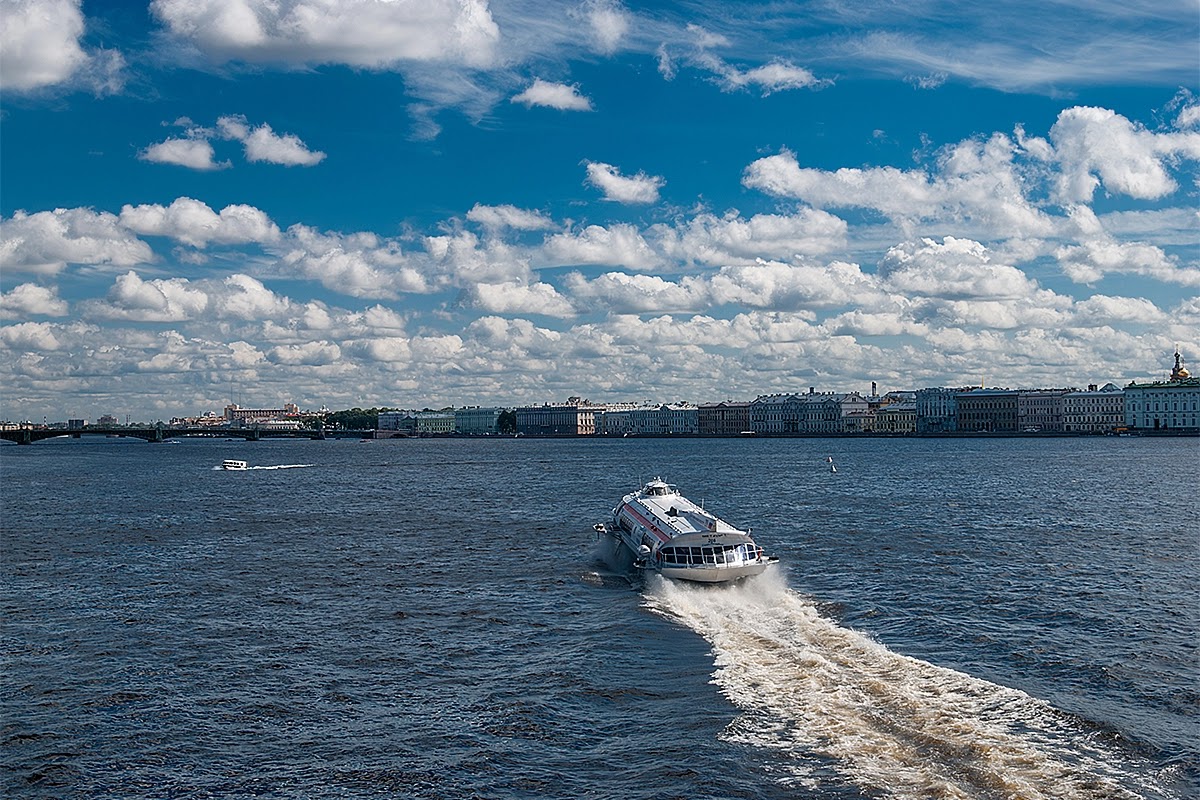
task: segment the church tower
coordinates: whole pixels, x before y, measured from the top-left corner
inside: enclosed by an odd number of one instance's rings
[[[1175,364],[1170,376],[1170,381],[1179,381],[1184,380],[1190,377],[1190,372],[1184,366],[1182,356],[1177,345],[1175,353]]]

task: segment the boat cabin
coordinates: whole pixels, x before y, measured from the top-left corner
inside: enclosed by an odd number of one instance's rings
[[[659,479],[656,479],[647,483],[643,488],[643,495],[648,496],[666,496],[678,494],[677,488]]]

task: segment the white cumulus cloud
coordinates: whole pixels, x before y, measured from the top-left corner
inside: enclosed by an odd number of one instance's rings
[[[592,105],[590,100],[579,93],[578,87],[560,83],[550,82],[537,78],[530,86],[520,93],[511,98],[511,102],[523,104],[527,107],[539,106],[552,108],[560,110],[591,111]]]
[[[879,274],[889,288],[902,294],[963,300],[968,299],[1015,299],[1029,296],[1037,291],[1037,285],[1020,270],[1009,265],[993,264],[985,246],[974,241],[946,237],[942,243],[927,238],[920,241],[898,244],[889,250],[879,265]]]
[[[150,247],[122,226],[115,215],[84,208],[60,209],[29,214],[19,210],[8,220],[0,223],[0,266],[10,270],[40,273],[56,273],[69,264],[130,266],[152,262],[154,255]]]
[[[154,0],[149,8],[170,35],[189,44],[215,61],[237,60],[255,63],[282,63],[294,65],[337,64],[384,70],[403,62],[442,62],[484,68],[494,63],[500,33],[485,0],[344,0],[338,4],[322,0]]]
[[[633,176],[623,176],[616,166],[599,162],[585,162],[587,174],[585,182],[604,192],[604,199],[625,204],[650,204],[658,201],[660,188],[665,184],[665,179],[640,172]]]
[[[172,164],[200,171],[210,171],[231,167],[230,161],[216,162],[214,149],[208,139],[189,137],[173,137],[147,147],[138,154],[139,159],[155,163]]]
[[[574,316],[576,312],[569,300],[561,295],[553,286],[541,282],[530,285],[517,282],[485,283],[477,284],[469,289],[466,294],[468,304],[489,313],[504,314],[537,314],[561,318]]]
[[[80,42],[86,28],[80,0],[5,0],[0,17],[0,81],[6,90],[26,92],[75,82],[100,94],[118,91],[123,84],[124,57],[118,52],[111,50],[86,51]]]
[[[650,232],[657,246],[665,256],[687,263],[720,265],[739,260],[750,261],[757,259],[789,259],[797,255],[817,255],[843,248],[846,243],[848,227],[845,221],[823,210],[804,208],[791,215],[760,214],[744,219],[734,210],[721,217],[707,213],[698,214],[689,221],[672,226],[655,225]]]
[[[209,302],[208,296],[203,290],[193,287],[186,278],[142,280],[133,270],[117,277],[108,294],[107,303],[92,305],[93,316],[144,322],[177,322],[195,318],[207,309]]]
[[[342,357],[341,348],[336,344],[326,341],[317,341],[296,345],[277,346],[268,351],[267,358],[273,363],[291,366],[322,366],[335,363]]]
[[[1062,111],[1049,134],[1061,169],[1057,185],[1058,196],[1065,202],[1089,202],[1101,181],[1109,191],[1141,199],[1156,199],[1175,191],[1177,185],[1168,172],[1164,161],[1174,156],[1200,161],[1200,132],[1154,133],[1111,110],[1093,107],[1075,107]]]
[[[17,286],[7,293],[0,294],[0,314],[8,316],[65,316],[68,312],[68,304],[59,297],[55,287],[46,287],[31,283],[25,283]]]
[[[531,231],[552,229],[557,226],[551,219],[539,212],[520,208],[510,205],[488,206],[477,204],[466,215],[467,219],[492,230],[511,229],[521,231]]]
[[[276,134],[269,124],[264,123],[257,126],[251,127],[245,117],[238,115],[220,117],[217,121],[218,129],[225,138],[238,140],[243,144],[246,160],[253,162],[265,162],[289,166],[314,166],[324,160],[327,155],[323,152],[310,150],[300,138],[293,134]]]
[[[0,327],[0,342],[7,348],[18,351],[34,352],[55,351],[60,349],[61,345],[58,335],[59,327],[52,323],[24,322],[13,325]]]
[[[571,265],[621,266],[637,270],[647,270],[663,264],[662,259],[648,243],[635,226],[623,222],[607,226],[591,225],[578,232],[565,232],[548,237],[542,249],[543,257],[552,263]]]
[[[280,230],[262,210],[246,205],[229,205],[218,213],[200,201],[180,196],[168,206],[153,204],[123,207],[120,214],[120,224],[139,234],[153,236],[165,236],[197,248],[203,248],[210,243],[225,244],[270,243],[280,239]]]

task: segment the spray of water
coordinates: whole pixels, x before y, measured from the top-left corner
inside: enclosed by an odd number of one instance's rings
[[[811,602],[789,588],[777,571],[733,586],[701,587],[655,578],[649,582],[644,600],[652,609],[693,629],[711,643],[717,664],[713,682],[743,712],[725,732],[730,740],[777,750],[790,773],[789,779],[814,786],[813,772],[830,766],[852,784],[897,799],[1022,798],[1033,800],[1136,798],[1112,758],[1087,736],[1073,718],[1026,694],[894,652],[863,635],[821,617]]]

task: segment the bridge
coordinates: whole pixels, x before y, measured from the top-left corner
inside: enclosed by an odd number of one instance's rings
[[[132,426],[108,427],[90,426],[75,430],[36,428],[25,428],[0,431],[0,439],[26,445],[46,439],[69,436],[76,439],[84,436],[129,437],[160,443],[169,439],[184,438],[199,438],[216,439],[239,438],[248,441],[258,441],[265,438],[296,438],[317,439],[374,436],[374,431],[327,431],[322,428],[281,430],[255,427],[243,428],[219,428],[192,426],[167,426],[159,424],[154,426]]]

